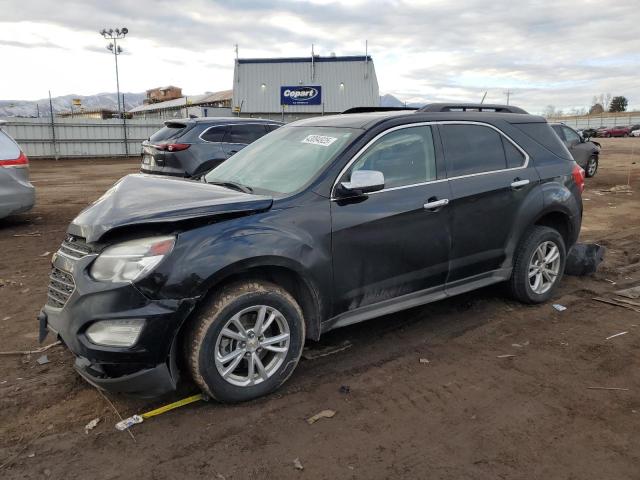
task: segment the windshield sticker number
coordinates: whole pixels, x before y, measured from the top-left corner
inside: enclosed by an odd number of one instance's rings
[[[300,142],[310,144],[324,146],[329,146],[337,140],[337,138],[333,137],[318,135],[309,135]]]

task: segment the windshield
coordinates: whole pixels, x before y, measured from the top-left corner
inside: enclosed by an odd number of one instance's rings
[[[206,175],[205,180],[210,183],[221,182],[229,182],[242,185],[254,190],[263,190],[283,194],[295,192],[312,180],[360,131],[348,128],[320,127],[298,127],[292,126],[279,128],[246,147]]]

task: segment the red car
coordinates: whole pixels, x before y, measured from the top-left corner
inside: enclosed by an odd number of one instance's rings
[[[615,126],[613,127],[603,127],[597,130],[597,137],[629,137],[631,132],[631,128],[627,126]]]

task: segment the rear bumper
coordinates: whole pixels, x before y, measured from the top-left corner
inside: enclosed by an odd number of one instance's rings
[[[6,182],[0,182],[0,189],[2,192],[0,195],[0,218],[15,214],[26,212],[34,206],[35,202],[35,188],[28,182],[20,182],[11,180]]]
[[[176,168],[165,166],[149,165],[145,164],[141,164],[140,172],[146,174],[173,176],[185,178],[188,178],[189,176],[184,170]]]

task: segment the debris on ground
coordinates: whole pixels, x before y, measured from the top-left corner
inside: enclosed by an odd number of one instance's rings
[[[595,386],[597,387],[587,387],[587,389],[596,390],[603,390],[622,391],[629,391],[629,389],[628,388],[610,387],[599,387]]]
[[[295,458],[293,462],[294,466],[297,470],[303,470],[304,468],[304,467],[300,461],[299,458]]]
[[[630,185],[624,185],[617,185],[612,187],[608,189],[603,189],[599,190],[599,192],[604,193],[613,193],[630,194],[634,193]]]
[[[624,332],[617,333],[606,338],[605,340],[609,340],[616,337],[624,335],[628,333],[628,331],[622,331]]]
[[[424,364],[428,364],[431,362],[426,358],[420,358],[419,361],[420,363]]]
[[[637,286],[633,287],[621,290],[615,291],[615,295],[631,299],[640,299],[640,286]]]
[[[342,385],[339,389],[339,393],[344,394],[349,394],[350,392],[350,386],[346,385]]]
[[[509,358],[517,356],[513,354],[502,354],[504,355],[499,355],[496,357],[500,359],[505,358]]]
[[[631,310],[640,313],[640,305],[639,307],[629,304],[624,301],[620,299],[607,298],[601,297],[594,297],[593,300],[604,303],[617,306]]]
[[[101,419],[99,417],[92,419],[88,424],[85,425],[85,433],[89,435],[89,431],[94,429],[97,426]]]
[[[572,247],[567,256],[565,267],[565,273],[568,275],[581,276],[594,274],[600,264],[605,258],[606,248],[598,244],[590,244],[578,243]]]
[[[314,415],[306,420],[308,424],[312,424],[323,418],[330,418],[334,417],[336,413],[334,410],[326,409]]]
[[[39,365],[44,365],[50,363],[50,360],[49,360],[47,355],[46,354],[41,356],[36,360]]]
[[[39,232],[31,232],[33,233],[19,234],[14,234],[13,237],[36,237],[41,236],[41,233]]]
[[[0,352],[0,355],[29,355],[34,354],[41,353],[48,350],[53,347],[61,344],[60,340],[56,342],[34,350],[18,351],[10,351]]]
[[[145,420],[183,406],[205,399],[204,395],[200,393],[163,406],[140,415],[134,415],[117,423],[115,428],[121,431],[123,431],[136,424],[141,423]]]
[[[553,308],[560,312],[567,310],[567,307],[564,306],[560,304],[553,304]]]
[[[324,357],[330,355],[338,353],[347,349],[353,346],[351,342],[347,341],[343,341],[340,345],[327,347],[316,350],[308,349],[304,350],[301,356],[307,360],[312,360]]]
[[[49,251],[48,251],[44,252],[44,253],[39,256],[41,257],[47,257],[52,254],[51,253],[50,251]]]

